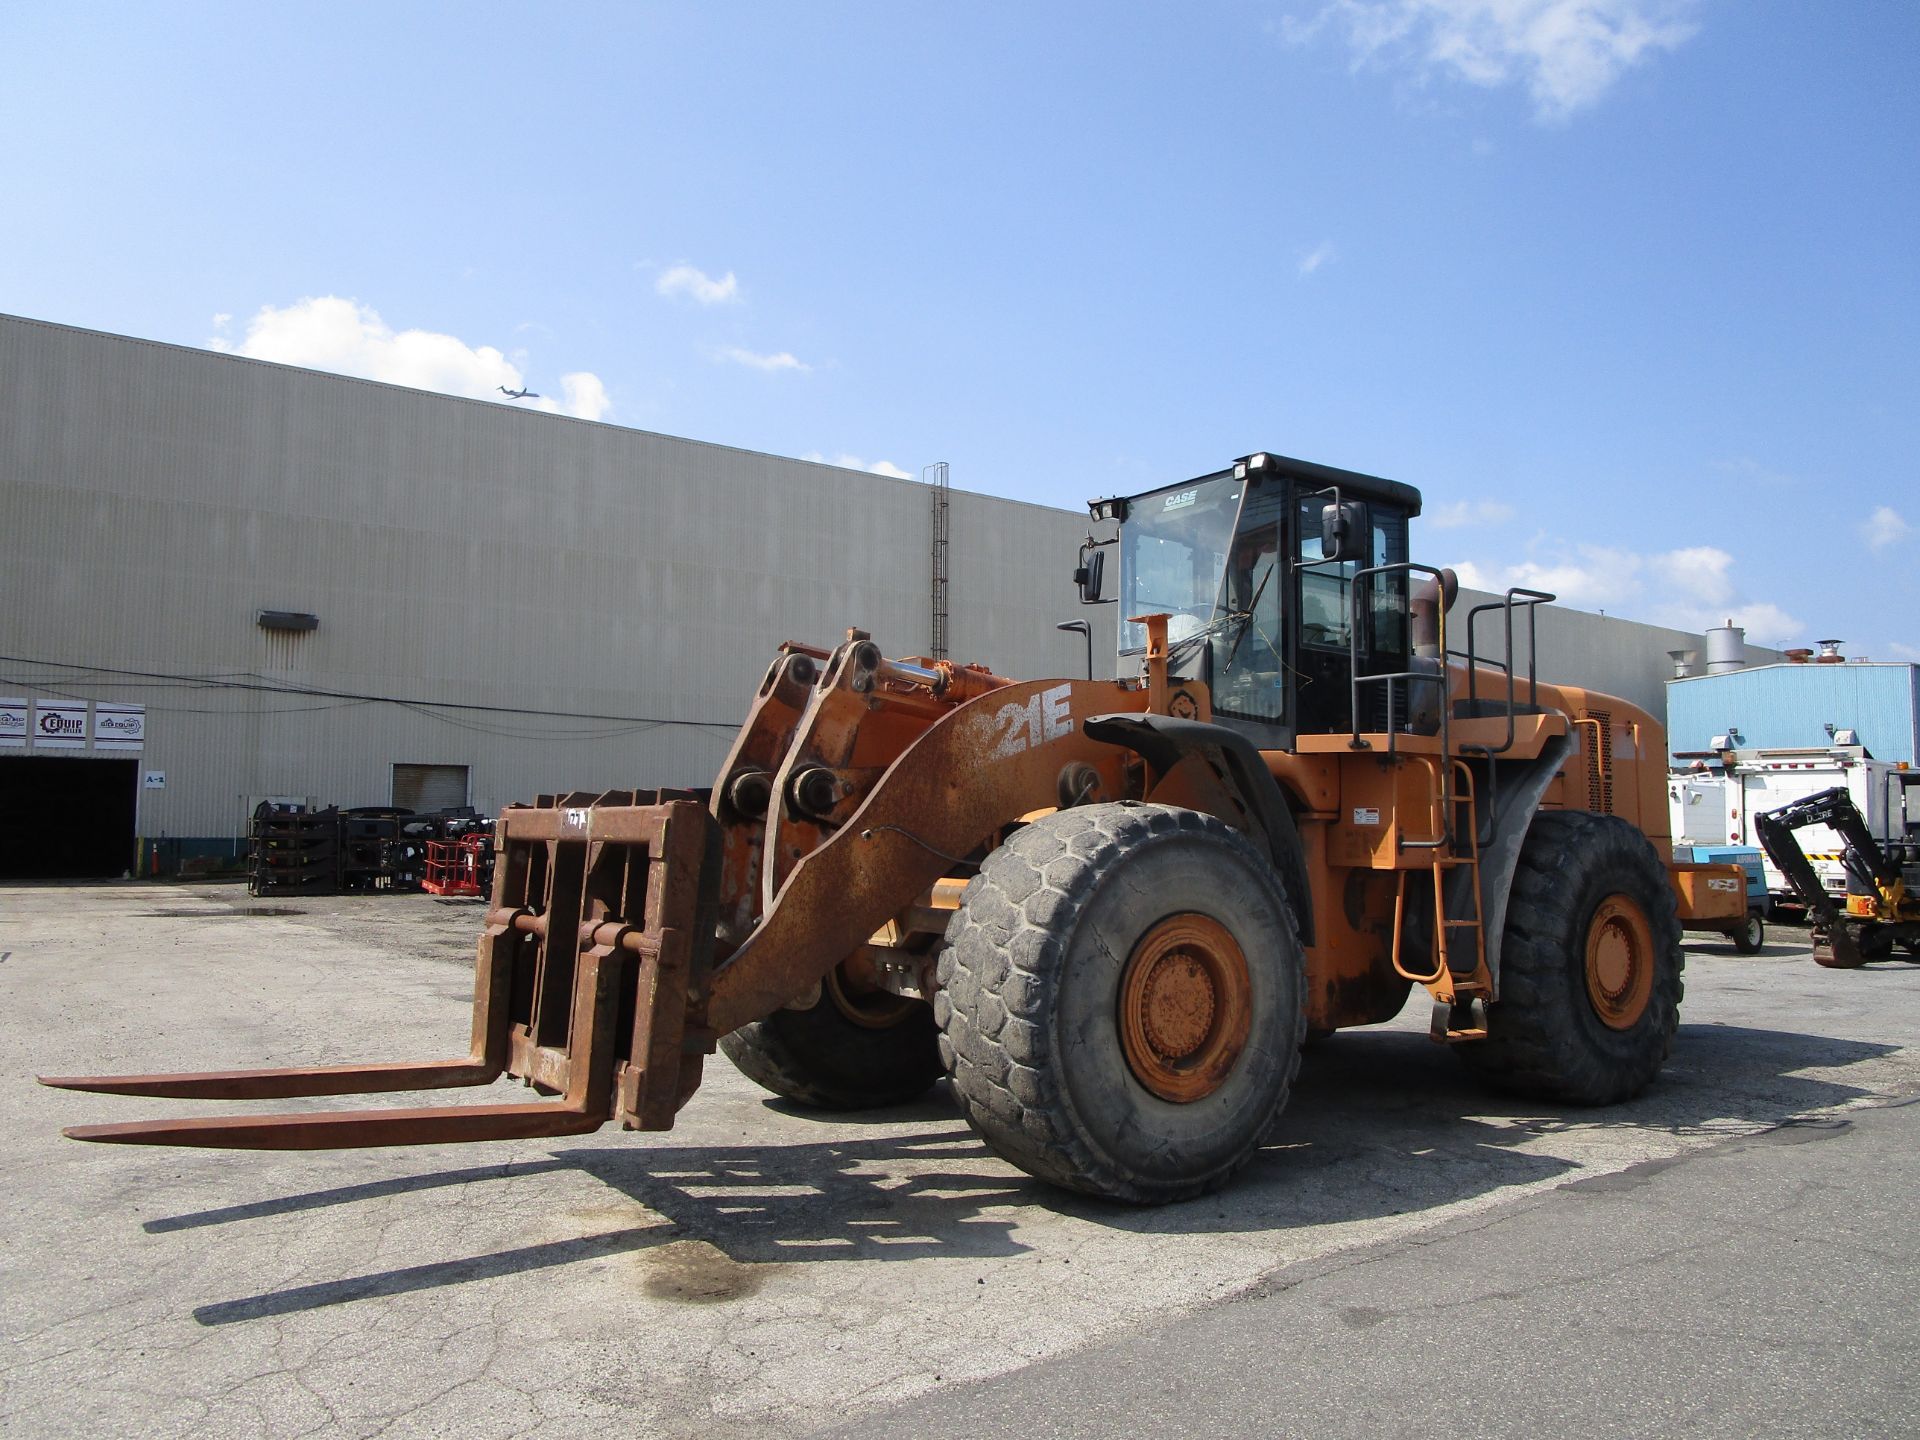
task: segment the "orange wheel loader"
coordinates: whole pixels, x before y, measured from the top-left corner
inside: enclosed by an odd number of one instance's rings
[[[1624,700],[1536,679],[1534,609],[1552,596],[1522,589],[1456,617],[1452,574],[1408,559],[1419,492],[1394,482],[1259,452],[1184,484],[1090,506],[1109,538],[1088,540],[1075,573],[1083,603],[1119,603],[1119,680],[1015,680],[941,659],[889,659],[858,629],[831,651],[787,643],[772,662],[711,791],[569,793],[506,809],[478,957],[470,1052],[450,1061],[195,1074],[44,1079],[67,1089],[202,1099],[312,1096],[486,1084],[510,1074],[532,1092],[511,1103],[212,1117],[71,1128],[74,1139],[293,1150],[670,1128],[717,1046],[759,1084],[798,1103],[834,1111],[915,1099],[942,1075],[984,1143],[1021,1169],[1062,1188],[1130,1202],[1170,1202],[1220,1186],[1255,1152],[1284,1106],[1307,1038],[1393,1018],[1417,990],[1430,1007],[1430,1035],[1494,1085],[1550,1102],[1589,1105],[1628,1100],[1656,1078],[1672,1044],[1682,992],[1680,924],[1729,919],[1745,900],[1737,870],[1670,860],[1662,725]]]

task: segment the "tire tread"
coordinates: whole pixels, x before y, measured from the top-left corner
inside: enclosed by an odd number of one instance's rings
[[[840,1016],[831,995],[824,994],[810,1011],[779,1011],[721,1037],[719,1048],[744,1075],[772,1093],[806,1107],[828,1111],[875,1109],[908,1103],[922,1096],[940,1076],[942,1067],[929,1013],[911,1014],[890,1030],[867,1030]]]
[[[1049,1080],[1054,1055],[1050,1018],[1054,986],[1075,921],[1113,865],[1131,848],[1153,837],[1187,833],[1240,852],[1242,858],[1271,873],[1271,865],[1240,832],[1201,812],[1136,801],[1078,807],[1024,827],[993,853],[968,885],[940,955],[935,1010],[941,1053],[966,1118],[994,1152],[1036,1177],[1069,1190],[1138,1203],[1164,1203],[1216,1190],[1252,1157],[1264,1135],[1210,1173],[1172,1183],[1140,1176],[1093,1144],[1062,1085]],[[1295,1033],[1286,1045],[1279,1111],[1297,1073],[1305,1022],[1304,964],[1293,965]],[[1288,955],[1301,956],[1294,914],[1282,891],[1277,905]]]
[[[1652,1083],[1669,1055],[1684,991],[1677,902],[1658,856],[1638,828],[1616,816],[1574,811],[1539,811],[1532,819],[1510,892],[1499,973],[1499,998],[1489,1010],[1489,1039],[1457,1048],[1465,1064],[1503,1089],[1533,1097],[1574,1104],[1611,1104],[1633,1097]],[[1580,907],[1596,866],[1637,879],[1656,950],[1654,983],[1644,1024],[1618,1034],[1626,1039],[1593,1043],[1597,1019],[1587,1010],[1583,987],[1573,983],[1585,953],[1572,954],[1571,946],[1585,944]]]

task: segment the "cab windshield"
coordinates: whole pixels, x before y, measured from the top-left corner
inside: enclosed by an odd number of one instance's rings
[[[1159,613],[1169,614],[1168,638],[1171,644],[1203,633],[1215,615],[1244,485],[1229,472],[1171,490],[1148,494],[1132,501],[1121,533],[1119,650],[1123,653],[1146,648],[1145,626],[1131,622],[1131,617]]]

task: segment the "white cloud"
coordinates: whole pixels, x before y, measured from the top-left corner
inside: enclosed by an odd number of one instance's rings
[[[575,372],[562,375],[561,382],[564,399],[563,408],[565,413],[588,420],[599,420],[612,409],[612,404],[603,382],[592,372]]]
[[[908,479],[914,478],[909,472],[884,459],[870,464],[857,456],[843,452],[831,458],[821,452],[813,451],[799,457],[809,462],[829,464],[842,468],[861,470],[893,478]]]
[[[415,329],[396,332],[372,308],[338,296],[306,297],[283,308],[266,305],[247,323],[245,336],[237,344],[220,334],[207,341],[211,350],[475,399],[507,402],[501,391],[527,388],[522,370],[495,346],[472,346],[452,335]],[[595,374],[582,371],[561,376],[562,398],[546,396],[517,403],[543,412],[599,420],[612,408],[605,386]]]
[[[1332,0],[1310,19],[1283,21],[1281,34],[1292,43],[1307,43],[1329,27],[1345,37],[1356,64],[1412,68],[1422,79],[1436,72],[1484,88],[1524,82],[1540,119],[1561,120],[1598,101],[1623,73],[1661,51],[1676,49],[1698,30],[1691,20],[1699,0]]]
[[[1496,594],[1514,586],[1547,591],[1572,608],[1595,610],[1695,633],[1729,621],[1745,627],[1750,641],[1772,645],[1802,636],[1805,624],[1773,602],[1745,599],[1733,576],[1734,556],[1716,547],[1698,546],[1644,553],[1593,545],[1564,546],[1548,560],[1526,560],[1509,565],[1460,562],[1453,566],[1463,586]]]
[[[1874,510],[1869,518],[1858,527],[1864,542],[1873,553],[1880,554],[1905,542],[1913,532],[1913,526],[1889,506],[1881,505]]]
[[[1312,251],[1304,255],[1300,260],[1298,266],[1298,275],[1303,278],[1312,275],[1324,265],[1335,258],[1335,251],[1331,241],[1325,241]]]
[[[1512,505],[1496,501],[1467,501],[1463,500],[1442,504],[1423,516],[1423,520],[1434,528],[1448,529],[1471,525],[1487,525],[1503,523],[1514,518],[1516,511]]]
[[[1692,546],[1646,556],[1644,562],[1648,576],[1660,589],[1684,602],[1720,606],[1731,601],[1736,592],[1730,573],[1734,558],[1726,551],[1710,546]]]
[[[1501,587],[1494,570],[1469,560],[1457,560],[1448,567],[1453,570],[1461,587],[1496,594]]]
[[[760,353],[736,346],[722,348],[715,352],[717,359],[770,373],[787,372],[807,373],[812,368],[787,351],[768,354]]]
[[[1920,647],[1897,641],[1888,642],[1886,649],[1898,659],[1910,662],[1920,662]]]
[[[704,306],[736,302],[741,298],[735,274],[731,270],[717,280],[692,265],[680,264],[666,269],[656,280],[656,292],[663,296],[684,296]]]

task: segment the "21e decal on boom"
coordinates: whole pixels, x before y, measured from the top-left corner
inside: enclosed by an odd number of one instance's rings
[[[1073,721],[1069,711],[1070,685],[1063,683],[1033,695],[1027,701],[1004,704],[995,714],[992,727],[999,738],[991,753],[994,759],[1008,758],[1044,743],[1059,739],[1073,731]]]

